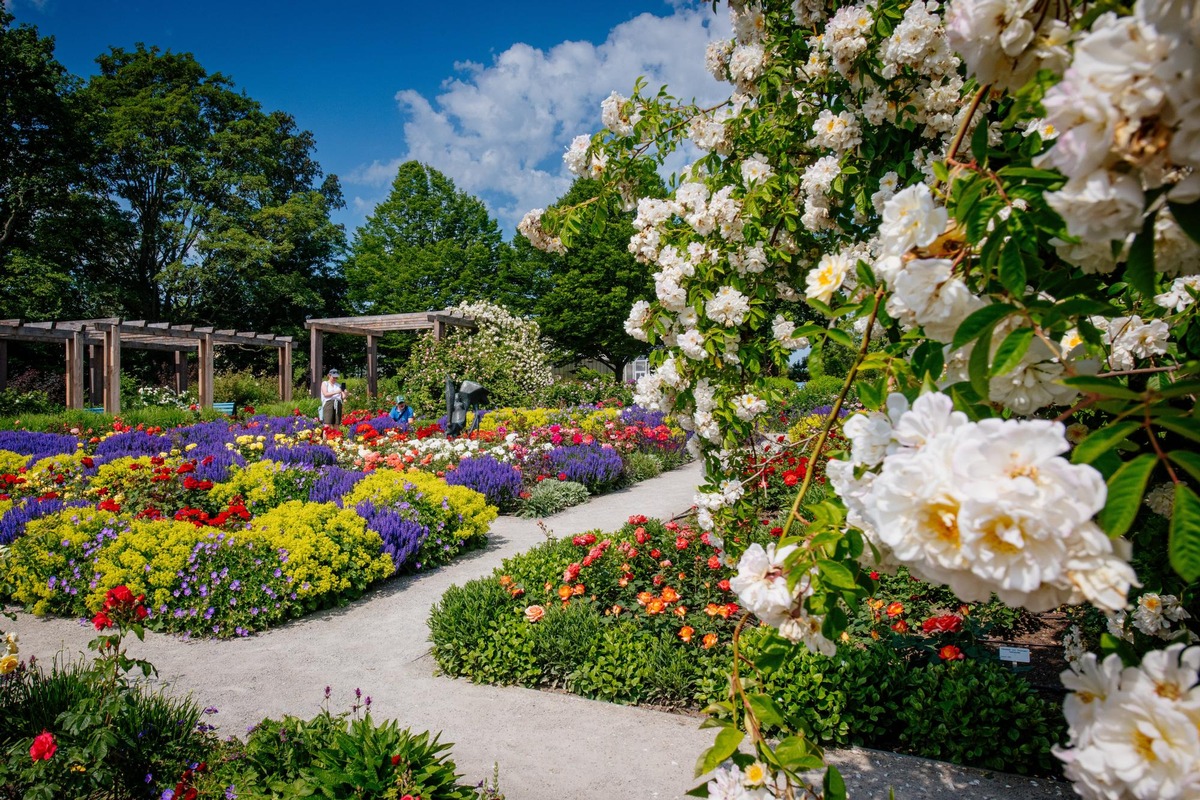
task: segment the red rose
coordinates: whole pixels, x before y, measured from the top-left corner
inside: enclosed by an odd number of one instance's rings
[[[944,661],[958,660],[962,660],[966,657],[956,645],[947,645],[939,649],[938,654],[940,659]]]
[[[94,466],[94,462],[93,458],[88,456],[84,456],[81,460],[81,464],[86,468],[90,468]]]
[[[46,760],[51,760],[57,749],[53,734],[44,729],[42,733],[35,737],[30,748],[30,755],[33,761]]]
[[[728,579],[725,579],[718,582],[717,587],[723,591],[730,591],[731,589],[730,583]]]
[[[716,570],[720,568],[721,564],[719,557],[715,556],[710,556],[707,561],[707,565],[709,569]]]
[[[564,472],[560,472],[557,477],[559,481],[567,481],[568,477],[566,473]]]
[[[955,614],[932,617],[924,621],[922,628],[926,634],[939,633],[959,633],[962,629],[962,619]]]
[[[909,626],[906,620],[900,619],[891,625],[891,627],[896,633],[904,634],[909,631]]]
[[[111,607],[112,604],[118,603],[124,605],[132,604],[134,601],[134,597],[131,591],[127,586],[122,584],[112,588],[107,594],[105,603],[106,607]]]

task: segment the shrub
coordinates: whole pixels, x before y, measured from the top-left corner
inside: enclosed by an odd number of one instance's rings
[[[433,530],[457,536],[464,540],[474,538],[484,538],[497,514],[495,507],[489,506],[483,494],[463,486],[452,486],[433,475],[417,471],[401,472],[382,470],[371,474],[356,484],[352,491],[343,498],[343,504],[350,508],[367,499],[379,507],[404,503],[418,506],[422,512],[421,520]]]
[[[656,477],[663,472],[663,463],[661,458],[653,453],[634,452],[625,456],[625,479],[630,483],[635,483]]]
[[[829,406],[835,401],[843,386],[843,379],[826,376],[813,378],[795,393],[792,402],[792,416],[806,415],[811,409],[820,406]],[[856,398],[856,391],[852,387],[847,397],[849,401]]]
[[[257,377],[248,371],[217,373],[213,380],[213,397],[216,402],[232,402],[237,410],[248,406],[255,407],[278,401],[279,396],[276,376]]]
[[[524,502],[520,514],[525,517],[541,517],[550,516],[572,506],[586,502],[591,497],[586,487],[581,484],[569,481],[545,480],[535,485]]]

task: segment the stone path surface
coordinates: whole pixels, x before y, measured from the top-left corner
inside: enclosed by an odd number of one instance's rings
[[[308,718],[318,711],[326,685],[333,687],[333,709],[349,707],[355,687],[371,697],[375,719],[396,718],[403,726],[442,732],[442,740],[455,743],[453,756],[461,772],[472,782],[491,775],[493,764],[499,763],[501,788],[510,800],[561,800],[575,798],[679,798],[696,784],[692,776],[695,759],[712,741],[712,732],[698,729],[699,718],[588,700],[570,695],[512,687],[485,686],[435,675],[436,665],[428,653],[426,618],[430,608],[449,586],[489,574],[505,558],[535,546],[545,536],[535,521],[503,516],[493,524],[488,546],[431,572],[392,581],[345,608],[317,614],[246,639],[189,641],[148,632],[145,643],[132,642],[131,654],[151,660],[174,691],[192,693],[199,704],[220,709],[210,720],[225,734],[240,734],[262,718],[291,714]],[[852,749],[829,754],[846,778],[851,798],[886,798],[890,786],[899,800],[977,798],[1034,799],[1072,796],[1068,784],[979,771],[883,752]],[[614,530],[635,512],[667,519],[689,509],[700,470],[693,464],[546,519],[545,526],[560,538],[593,529]],[[48,661],[61,652],[69,657],[84,651],[95,630],[79,621],[38,618],[21,613],[15,626],[21,637],[22,654]]]

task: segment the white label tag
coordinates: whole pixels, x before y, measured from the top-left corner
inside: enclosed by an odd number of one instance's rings
[[[999,648],[999,659],[1002,661],[1026,663],[1030,663],[1030,651],[1028,648],[1008,647],[1003,646]]]

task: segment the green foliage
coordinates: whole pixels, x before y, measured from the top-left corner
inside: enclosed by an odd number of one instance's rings
[[[576,482],[570,481],[545,480],[536,484],[530,491],[528,497],[523,500],[520,515],[529,518],[550,516],[568,508],[585,502],[591,497],[586,487]]]
[[[428,165],[413,161],[400,164],[388,198],[379,204],[357,232],[345,268],[350,300],[369,313],[423,312],[443,309],[466,301],[499,296],[488,291],[500,270],[506,248],[498,226],[479,199],[458,190],[451,179]]]
[[[857,356],[857,350],[829,340],[824,340],[815,345],[807,360],[808,371],[811,379],[830,378],[843,381],[848,374]]]
[[[652,453],[634,452],[625,456],[625,465],[624,480],[629,483],[635,483],[657,477],[663,470],[663,463],[659,456]]]
[[[214,377],[213,386],[214,402],[233,402],[236,410],[249,406],[258,410],[260,406],[279,402],[279,394],[276,375],[257,376],[247,371],[218,372]]]
[[[477,321],[478,330],[453,329],[445,339],[435,340],[431,332],[418,340],[409,359],[400,372],[400,379],[407,388],[409,402],[419,416],[435,418],[445,413],[445,381],[448,376],[458,381],[471,380],[488,389],[491,406],[535,406],[538,399],[552,383],[549,357],[542,344],[537,323],[515,317],[502,307],[482,302],[457,307],[458,312]]]
[[[792,404],[793,414],[806,414],[814,408],[821,406],[828,406],[833,404],[841,390],[843,385],[843,379],[825,376],[812,379],[796,391],[792,398]],[[852,388],[847,397],[848,400],[853,400],[857,394]]]
[[[239,798],[280,800],[312,796],[332,798],[368,797],[389,798],[411,795],[432,800],[476,800],[474,788],[460,783],[455,764],[449,757],[450,744],[440,742],[438,736],[401,729],[395,721],[375,722],[368,712],[362,719],[345,712],[334,714],[325,709],[309,721],[288,715],[279,720],[265,719],[253,728],[244,744],[236,742],[226,746],[211,775],[203,777],[199,787],[208,789],[206,796],[220,797],[227,786],[235,785]]]
[[[633,235],[632,214],[627,213],[609,219],[602,233],[583,232],[576,238],[570,251],[563,254],[545,253],[532,247],[523,236],[514,240],[515,258],[532,262],[539,281],[534,290],[536,318],[546,336],[565,353],[567,361],[594,359],[606,365],[619,377],[629,361],[647,352],[647,345],[629,336],[624,329],[624,322],[634,302],[653,298],[653,282],[649,271],[635,261],[628,248],[629,239]],[[577,205],[594,197],[601,187],[595,180],[579,179],[557,203],[566,206]]]
[[[31,415],[40,415],[51,414],[58,410],[55,404],[45,392],[37,391],[20,391],[13,389],[6,389],[0,392],[0,416],[27,417]]]
[[[628,384],[615,380],[610,376],[601,374],[589,375],[582,369],[576,373],[574,379],[557,379],[541,393],[538,399],[538,405],[551,408],[559,407],[564,408],[585,405],[592,405],[603,402],[607,405],[615,405],[628,406],[633,404],[632,389]]]

